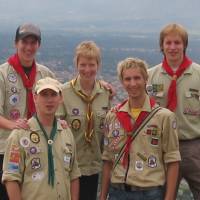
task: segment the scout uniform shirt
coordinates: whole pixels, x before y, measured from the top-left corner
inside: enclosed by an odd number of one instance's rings
[[[191,139],[200,138],[200,80],[200,67],[197,63],[192,63],[183,73],[177,80],[177,90],[176,88],[177,94],[177,106],[175,111],[178,121],[178,135],[180,140],[186,140]],[[154,96],[156,100],[161,106],[166,107],[167,101],[168,89],[172,79],[166,72],[162,67],[162,64],[160,64],[148,70],[149,76],[147,90],[150,96]]]
[[[109,92],[104,87],[103,88],[97,80],[95,84],[91,97],[92,96],[96,95],[92,103],[92,109],[94,121],[94,131],[91,142],[87,142],[85,138],[86,124],[86,114],[87,104],[74,92],[74,88],[77,91],[81,91],[80,79],[78,77],[76,83],[73,90],[71,82],[65,83],[62,91],[64,102],[63,107],[58,110],[58,115],[64,116],[70,126],[70,127],[75,138],[76,143],[77,147],[77,158],[79,166],[81,170],[81,174],[87,176],[95,174],[101,171],[101,147],[102,139],[104,128],[104,121],[107,111],[110,107]]]
[[[0,115],[10,120],[16,120],[19,118],[26,118],[27,106],[26,97],[26,93],[27,93],[20,76],[14,69],[12,66],[7,63],[6,63],[0,66]],[[54,77],[53,73],[46,67],[38,64],[36,64],[36,80],[35,82],[40,79],[48,76],[50,77]],[[5,142],[9,135],[11,131],[10,130],[2,129],[0,127],[0,154],[4,154],[5,146]]]
[[[112,171],[111,179],[111,183],[125,183],[131,186],[147,187],[160,186],[164,185],[166,181],[166,173],[165,168],[167,163],[179,161],[180,157],[178,141],[176,129],[176,120],[174,114],[170,111],[162,107],[150,120],[141,130],[131,144],[130,149],[128,161],[127,165],[125,166],[122,164],[124,153],[116,166]],[[111,109],[106,117],[106,129],[104,141],[104,150],[102,158],[104,160],[110,161],[114,163],[123,145],[125,144],[128,134],[131,134],[131,132],[127,133],[123,128],[118,119],[115,112]],[[149,97],[146,96],[145,102],[141,111],[145,111],[150,112],[154,107],[151,109]],[[131,113],[128,100],[123,106],[119,108],[119,112],[120,111],[127,113],[131,116]],[[133,123],[136,122],[132,117]]]
[[[53,200],[57,199],[66,200],[71,200],[70,187],[70,181],[79,177],[80,173],[76,159],[75,144],[73,136],[69,128],[65,129],[62,128],[59,122],[57,122],[57,132],[53,143],[52,149],[53,153],[55,176],[55,181],[53,187],[48,184],[48,159],[47,142],[45,138],[44,134],[40,128],[34,116],[29,121],[30,130],[16,129],[11,134],[8,139],[7,147],[5,152],[2,181],[18,181],[21,186],[21,192],[23,200]]]

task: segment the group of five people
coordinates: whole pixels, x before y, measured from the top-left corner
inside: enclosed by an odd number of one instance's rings
[[[99,176],[102,169],[102,178],[100,189],[99,199],[140,200],[146,199],[151,200],[174,200],[180,180],[183,176],[189,184],[195,200],[200,199],[199,142],[200,142],[199,131],[200,102],[198,84],[200,80],[200,66],[186,56],[186,50],[188,42],[188,35],[185,29],[179,24],[170,24],[163,28],[160,34],[160,48],[164,56],[162,63],[148,70],[148,66],[143,60],[136,58],[127,58],[118,63],[117,69],[118,77],[129,98],[111,108],[111,91],[104,82],[97,80],[97,73],[101,65],[101,55],[99,47],[93,41],[84,41],[77,46],[75,51],[74,62],[77,72],[76,77],[63,85],[56,81],[53,73],[46,67],[37,63],[35,57],[41,42],[41,34],[39,28],[32,24],[25,24],[18,27],[15,39],[16,54],[10,57],[7,62],[0,67],[0,164],[2,180],[0,187],[0,199],[18,200],[23,199],[51,199],[96,200]],[[67,126],[62,120],[67,120]]]

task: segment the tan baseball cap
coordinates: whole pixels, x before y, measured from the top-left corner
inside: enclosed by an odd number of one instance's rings
[[[58,93],[62,91],[62,84],[58,81],[55,79],[48,77],[41,79],[38,81],[37,82],[35,88],[35,93],[38,94],[43,90],[48,89],[50,89],[56,92],[57,93]]]

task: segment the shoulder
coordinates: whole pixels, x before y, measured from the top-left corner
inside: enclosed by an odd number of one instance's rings
[[[163,119],[164,118],[175,118],[175,114],[173,112],[166,108],[162,107],[160,107],[160,109],[157,113],[158,116],[159,114],[159,117]]]
[[[65,90],[67,90],[71,88],[71,84],[69,80],[68,82],[66,82],[62,85],[62,89]]]
[[[36,63],[36,64],[38,71],[40,71],[42,73],[47,73],[45,74],[50,75],[54,77],[54,73],[47,67],[43,65]]]
[[[148,69],[148,74],[150,75],[154,73],[162,71],[161,70],[162,63],[161,65],[161,63],[159,64],[154,66]]]
[[[192,70],[197,72],[200,73],[200,65],[194,62],[193,62],[190,67],[192,68]]]

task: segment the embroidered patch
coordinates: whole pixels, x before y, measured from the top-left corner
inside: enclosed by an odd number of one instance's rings
[[[80,114],[80,112],[78,108],[73,108],[72,110],[72,114],[76,116]]]
[[[11,120],[16,120],[20,118],[20,113],[18,109],[12,109],[9,114]]]
[[[11,86],[11,92],[16,93],[17,93],[17,88],[13,86],[12,88]]]
[[[147,159],[147,157],[141,153],[139,152],[137,152],[137,156],[139,157],[144,161],[148,160]]]
[[[154,137],[152,137],[151,140],[151,145],[156,146],[158,146],[159,140],[158,138]]]
[[[157,166],[157,160],[155,156],[152,155],[148,157],[148,166],[152,168],[158,167]]]
[[[37,147],[33,146],[32,148],[31,146],[29,150],[30,154],[34,154],[38,153],[38,151]]]
[[[113,130],[112,133],[112,135],[115,137],[119,136],[119,130],[115,129],[117,130]]]
[[[40,142],[40,138],[38,134],[39,133],[33,132],[31,133],[30,134],[30,140],[34,143],[39,143]]]
[[[73,155],[69,154],[65,154],[67,155],[64,155],[64,163],[69,164],[71,163],[71,156]]]
[[[32,180],[35,181],[41,181],[44,177],[44,172],[42,171],[40,172],[34,172],[32,175]]]
[[[76,131],[78,131],[80,129],[81,125],[81,121],[78,119],[74,119],[71,124],[72,129]]]
[[[9,162],[9,163],[13,163],[18,164],[20,163],[20,154],[19,147],[16,145],[12,145],[10,151],[9,160],[8,158]]]
[[[27,137],[23,137],[21,138],[20,139],[20,144],[21,146],[26,148],[29,147],[30,143],[30,139]]]
[[[175,119],[173,122],[172,120],[172,128],[175,129],[177,128],[177,123]]]
[[[136,161],[135,164],[135,170],[138,171],[143,171],[143,161]]]
[[[35,170],[41,168],[40,158],[33,158],[31,161],[31,168]]]
[[[194,110],[193,110],[190,108],[185,108],[183,112],[185,114],[196,116],[200,116],[200,109]]]
[[[15,83],[16,81],[17,83],[17,78],[16,74],[12,73],[9,73],[7,77],[9,82]]]
[[[19,95],[15,93],[16,94],[12,94],[9,98],[9,101],[10,105],[14,106],[18,104],[19,102]]]
[[[104,137],[104,144],[106,147],[109,143],[109,139],[106,137]]]
[[[13,172],[18,172],[19,170],[19,163],[16,163],[8,162],[8,171]]]
[[[120,136],[116,136],[118,137],[115,137],[112,141],[109,146],[109,148],[113,148],[111,149],[115,150],[120,141]]]

